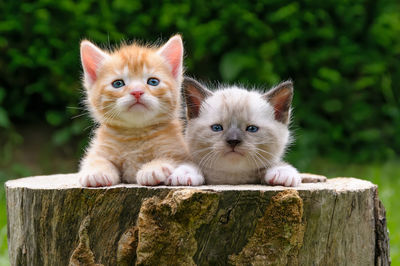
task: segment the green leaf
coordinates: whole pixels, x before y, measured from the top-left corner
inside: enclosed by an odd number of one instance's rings
[[[1,107],[0,108],[0,126],[5,128],[9,128],[10,124],[10,122],[6,111]]]
[[[256,60],[249,57],[245,54],[244,54],[237,52],[232,52],[224,55],[221,61],[220,65],[220,69],[221,75],[225,81],[226,80],[231,81],[237,78],[241,71],[250,66],[252,66],[258,62],[254,62]]]
[[[1,104],[6,95],[6,92],[4,88],[2,87],[0,87],[0,102]]]
[[[58,111],[47,111],[46,114],[46,119],[49,124],[54,126],[58,126],[62,124],[62,123],[65,119],[65,114],[62,113]]]
[[[342,108],[342,102],[336,99],[332,99],[328,100],[323,103],[323,107],[327,112],[331,113],[340,111]]]
[[[339,82],[341,78],[341,76],[340,72],[334,69],[325,67],[321,67],[323,68],[320,68],[318,73],[320,77],[328,81],[335,83]]]
[[[69,128],[66,128],[59,130],[53,135],[52,140],[53,143],[58,146],[63,145],[64,145],[71,139],[72,135],[71,131]]]
[[[275,22],[282,21],[288,19],[292,16],[297,12],[299,8],[299,4],[296,2],[294,2],[290,4],[279,9],[273,13],[271,15],[269,18],[271,22]]]

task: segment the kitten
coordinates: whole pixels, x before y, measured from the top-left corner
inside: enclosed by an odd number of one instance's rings
[[[103,51],[87,40],[81,42],[81,59],[84,72],[84,84],[87,96],[86,102],[92,116],[99,125],[80,166],[80,183],[84,186],[110,186],[121,182],[136,183],[143,185],[199,185],[203,183],[203,178],[196,166],[190,162],[190,156],[183,137],[181,122],[179,118],[180,112],[180,92],[182,76],[183,47],[181,37],[177,34],[161,47],[148,47],[135,44],[122,46],[113,52]]]
[[[286,81],[273,88],[264,94],[254,91],[249,91],[237,87],[223,88],[212,92],[191,78],[185,78],[183,84],[187,110],[188,122],[186,132],[186,138],[194,160],[202,170],[207,184],[233,184],[264,183],[272,185],[297,186],[301,183],[301,178],[297,170],[292,166],[281,161],[286,147],[290,140],[290,136],[288,126],[290,118],[290,109],[293,91],[292,82]]]

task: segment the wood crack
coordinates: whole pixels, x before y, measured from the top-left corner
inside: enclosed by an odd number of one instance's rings
[[[335,197],[334,204],[331,217],[330,222],[328,233],[327,241],[326,245],[325,258],[325,262],[329,256],[328,255],[330,245],[330,241],[332,226],[335,213],[336,206],[338,198],[338,194],[339,193],[335,192]]]
[[[378,193],[377,188],[374,192],[374,205],[375,227],[375,265],[384,266],[391,264],[390,255],[389,239],[386,221],[386,211],[382,203],[378,197]]]

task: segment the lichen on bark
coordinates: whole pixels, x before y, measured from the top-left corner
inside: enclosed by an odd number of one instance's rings
[[[305,228],[305,224],[303,221],[303,202],[296,190],[285,190],[274,195],[263,216],[259,220],[257,224],[253,235],[239,254],[230,256],[230,263],[237,265],[297,265],[297,255],[302,245]]]
[[[136,252],[138,241],[138,229],[135,225],[134,227],[130,228],[123,233],[119,241],[118,240],[117,257],[117,265],[123,266],[132,265],[133,262],[136,261]]]
[[[189,189],[178,190],[172,191],[163,199],[156,197],[150,198],[144,201],[140,210],[137,224],[139,240],[136,253],[137,257],[137,265],[195,265],[192,257],[195,253],[197,249],[197,243],[195,237],[195,232],[202,224],[207,223],[211,220],[217,209],[218,203],[218,193]]]
[[[79,243],[77,247],[73,252],[70,258],[69,265],[70,266],[103,266],[103,264],[96,264],[95,261],[94,254],[90,248],[89,237],[87,231],[88,228],[90,224],[90,216],[86,216],[83,220],[79,229]]]

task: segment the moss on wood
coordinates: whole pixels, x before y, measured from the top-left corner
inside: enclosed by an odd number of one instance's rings
[[[138,229],[139,241],[137,249],[137,265],[195,265],[192,257],[195,253],[197,249],[197,243],[195,237],[195,232],[201,225],[210,221],[217,209],[218,203],[218,195],[215,193],[190,189],[170,191],[166,198],[162,199],[155,197],[145,200],[139,213],[138,224]]]
[[[135,227],[130,228],[123,233],[119,241],[118,240],[117,259],[117,264],[121,266],[125,266],[132,265],[132,263],[136,261],[136,252],[138,241],[138,229],[135,225]]]
[[[285,190],[272,197],[271,201],[266,210],[263,217],[259,220],[256,226],[255,232],[241,252],[237,255],[230,256],[230,262],[235,265],[297,265],[297,254],[302,245],[305,227],[303,220],[303,203],[297,191],[293,190]]]
[[[90,243],[88,234],[87,230],[90,224],[90,217],[86,216],[81,225],[79,229],[79,243],[77,247],[73,252],[69,262],[69,266],[101,266],[104,264],[96,264],[95,261],[94,255],[91,249],[90,248]]]

